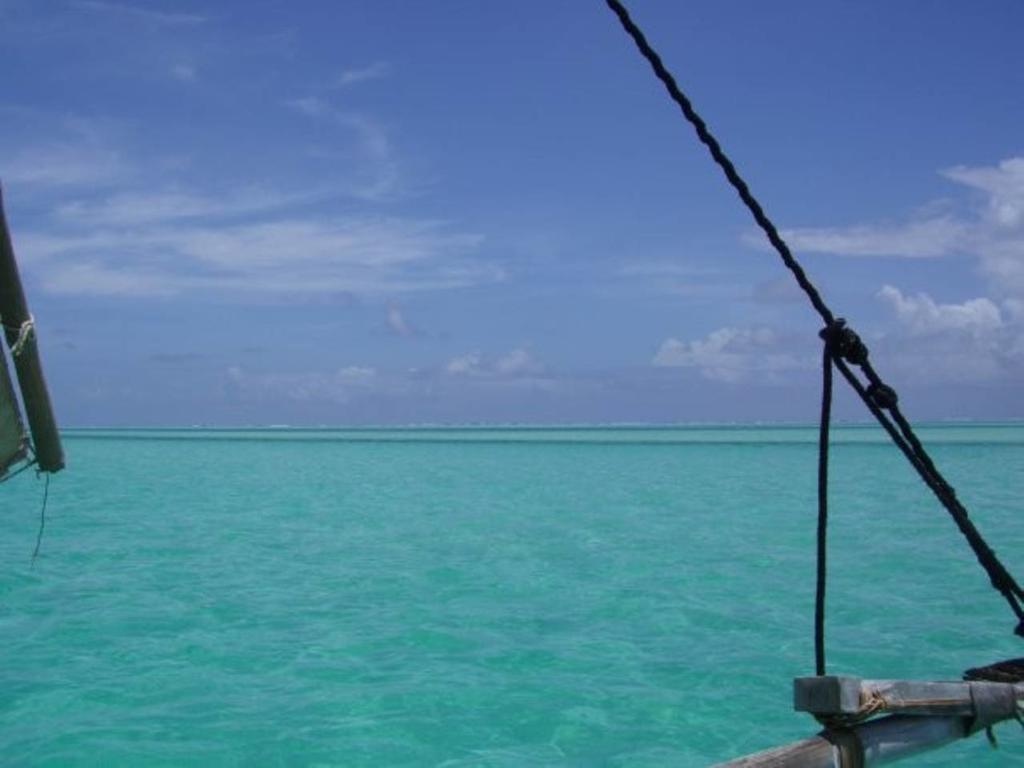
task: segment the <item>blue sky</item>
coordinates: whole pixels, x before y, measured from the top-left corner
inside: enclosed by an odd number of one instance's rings
[[[302,424],[814,420],[818,385],[818,321],[602,2],[141,2],[0,0],[0,179],[59,417],[64,425]],[[1024,417],[1024,46],[1024,5],[1018,2],[633,2],[631,10],[744,173],[837,313],[852,320],[912,418]],[[844,394],[838,415],[862,419],[861,407]]]

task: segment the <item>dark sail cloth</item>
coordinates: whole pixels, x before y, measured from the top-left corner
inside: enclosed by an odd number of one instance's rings
[[[4,477],[11,466],[27,456],[29,442],[9,372],[6,353],[0,348],[0,478]]]

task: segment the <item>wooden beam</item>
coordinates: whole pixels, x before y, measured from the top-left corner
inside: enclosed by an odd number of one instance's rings
[[[856,768],[883,764],[921,752],[937,748],[1018,715],[1024,699],[1024,685],[1011,683],[942,681],[867,680],[853,677],[823,676],[794,679],[794,707],[821,717],[832,726],[812,737],[736,759],[721,765],[733,768]],[[878,713],[897,713],[871,720],[865,719]]]
[[[817,735],[812,737],[745,756],[719,765],[718,768],[842,768],[842,763],[837,761],[836,747],[822,736]]]
[[[824,717],[863,717],[885,713],[951,716],[975,716],[977,701],[1001,697],[1006,699],[1006,703],[996,706],[1012,708],[1017,700],[1024,700],[1024,685],[992,682],[892,680],[865,680],[855,677],[839,676],[797,677],[793,683],[794,709]]]
[[[886,764],[908,756],[940,747],[968,735],[969,719],[960,717],[927,717],[894,715],[861,724],[843,732],[827,731],[814,737],[749,755],[721,764],[718,768],[856,768]]]
[[[39,469],[48,472],[56,472],[64,467],[64,455],[44,376],[36,342],[34,326],[28,308],[14,255],[13,248],[3,208],[2,188],[0,190],[0,313],[8,346],[17,352],[12,354]]]

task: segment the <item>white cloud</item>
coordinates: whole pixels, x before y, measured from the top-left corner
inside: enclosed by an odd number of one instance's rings
[[[254,185],[198,191],[178,186],[146,187],[143,182],[157,172],[155,160],[139,166],[128,163],[116,146],[123,127],[108,122],[67,118],[54,127],[58,138],[27,145],[4,156],[11,144],[0,145],[0,175],[12,185],[40,188],[36,200],[55,200],[51,213],[32,229],[19,229],[17,250],[26,267],[36,269],[43,288],[53,293],[102,296],[168,296],[186,292],[221,291],[252,295],[326,295],[344,293],[375,295],[453,288],[502,280],[503,270],[479,256],[482,235],[457,230],[444,222],[367,215],[334,215],[324,210],[326,202],[339,196],[339,189],[323,187],[295,193]],[[368,121],[341,116],[357,133],[358,155],[376,158],[359,194],[375,199],[393,189],[394,175],[388,168],[390,147]],[[307,212],[314,201],[316,213]]]
[[[126,157],[118,140],[123,129],[114,121],[73,116],[60,118],[38,114],[31,110],[8,110],[9,115],[3,115],[15,126],[19,126],[24,139],[20,142],[8,139],[0,143],[0,176],[6,184],[65,193],[70,189],[105,189],[129,181],[136,176],[137,169]]]
[[[754,302],[765,304],[784,304],[801,302],[805,301],[805,295],[789,274],[781,277],[756,283],[751,287],[749,297]]]
[[[264,213],[300,203],[309,202],[317,197],[317,192],[281,193],[258,187],[241,187],[225,190],[217,195],[203,195],[181,190],[143,191],[131,193],[119,193],[97,200],[64,202],[56,208],[56,217],[67,223],[91,228],[109,226],[123,227],[163,223],[185,219],[233,217]]]
[[[390,72],[390,66],[385,62],[376,62],[365,67],[348,69],[339,74],[334,84],[335,88],[345,88],[359,83],[384,77]]]
[[[338,370],[335,377],[340,381],[350,384],[358,383],[363,384],[369,383],[376,378],[376,371],[373,367],[357,366],[348,366]]]
[[[156,26],[191,26],[205,23],[206,17],[196,14],[157,11],[126,4],[110,2],[103,0],[71,0],[70,5],[77,9],[89,12],[134,20]]]
[[[479,375],[483,372],[482,363],[482,359],[480,353],[469,353],[464,355],[458,356],[450,360],[445,367],[446,372],[452,375]]]
[[[618,271],[620,275],[628,277],[652,277],[657,278],[705,276],[719,274],[719,272],[698,265],[667,261],[631,261],[621,265]]]
[[[690,299],[719,299],[725,301],[742,300],[749,292],[749,286],[720,269],[687,262],[637,260],[620,264],[616,270],[617,276],[637,281],[647,291]]]
[[[314,96],[308,96],[299,98],[292,99],[285,102],[286,106],[296,110],[303,114],[312,117],[317,117],[330,113],[330,106],[325,100]]]
[[[415,331],[406,320],[400,308],[394,304],[388,306],[387,317],[387,326],[391,332],[398,336],[407,337],[415,335]]]
[[[1017,236],[993,240],[986,244],[980,254],[981,268],[984,275],[989,279],[993,291],[1001,296],[1024,298],[1024,233]]]
[[[119,151],[110,147],[87,141],[79,142],[55,142],[27,147],[5,159],[0,158],[0,173],[6,183],[43,187],[85,187],[108,186],[122,180],[131,173],[131,168]]]
[[[315,95],[289,100],[285,105],[313,119],[330,121],[354,135],[356,140],[356,154],[366,171],[367,179],[351,187],[349,191],[353,196],[369,201],[380,202],[392,198],[399,190],[400,172],[395,153],[386,132],[377,122],[365,116],[336,109],[327,101]],[[313,155],[323,160],[342,159],[349,156],[349,151],[337,152],[317,147],[312,150]]]
[[[917,258],[932,258],[958,253],[977,257],[981,273],[990,280],[993,293],[1001,297],[1024,297],[1024,156],[1006,158],[994,166],[957,166],[941,172],[945,178],[981,193],[981,208],[959,212],[924,213],[904,224],[870,225],[830,228],[796,228],[782,233],[794,250],[854,256],[887,256]]]
[[[950,254],[965,244],[968,232],[967,224],[949,216],[940,216],[900,224],[876,226],[858,226],[842,228],[809,228],[784,230],[781,234],[793,250],[856,256],[891,256],[911,258],[932,258]]]
[[[281,398],[298,402],[324,401],[339,404],[346,404],[359,395],[373,391],[377,386],[378,374],[375,368],[362,366],[343,367],[332,373],[309,372],[283,373],[251,373],[238,366],[231,366],[226,371],[227,378],[235,387],[240,397],[247,399]]]
[[[666,339],[661,345],[652,361],[655,366],[696,368],[705,379],[733,383],[749,379],[759,379],[773,383],[781,381],[785,373],[794,370],[809,368],[812,362],[788,349],[784,339],[768,328],[747,329],[724,327],[712,332],[704,339],[681,341],[675,338]]]
[[[987,219],[997,226],[1011,228],[1024,225],[1024,157],[1013,157],[1004,160],[994,167],[977,167],[957,166],[942,172],[946,177],[983,192],[987,196],[986,205]]]
[[[489,379],[516,380],[521,379],[539,379],[545,376],[546,368],[524,347],[518,347],[492,360],[485,357],[476,351],[452,358],[445,367],[445,372],[450,375]]]
[[[126,269],[113,268],[100,263],[85,261],[63,265],[57,268],[42,271],[40,279],[44,289],[50,293],[62,295],[119,296],[148,297],[165,297],[173,295],[177,289],[168,283],[163,275],[146,268]]]
[[[170,70],[172,77],[183,82],[191,82],[196,79],[197,71],[194,65],[183,63],[179,63],[172,66]]]
[[[924,211],[908,223],[897,225],[792,230],[784,234],[795,249],[858,256],[939,257],[954,253],[976,257],[979,271],[988,283],[991,297],[978,297],[951,303],[939,303],[926,293],[905,293],[889,284],[882,287],[876,297],[893,311],[899,325],[877,338],[879,355],[888,358],[897,375],[909,380],[992,382],[1024,379],[1024,218],[1024,157],[1010,157],[992,166],[957,166],[940,172],[947,179],[975,191],[978,204],[955,212],[947,202],[936,212]]]
[[[19,254],[38,271],[46,289],[64,294],[141,296],[208,290],[270,295],[355,293],[372,295],[451,288],[501,280],[501,269],[474,256],[483,238],[478,235],[451,231],[443,223],[390,218],[325,217],[316,219],[281,219],[264,223],[224,225],[203,223],[185,226],[150,226],[88,229],[77,233],[26,233],[19,237]]]
[[[521,347],[512,350],[495,361],[494,369],[497,374],[503,376],[513,376],[536,375],[543,373],[543,367],[535,360],[527,349]]]
[[[920,293],[915,296],[904,296],[900,290],[890,285],[884,285],[877,296],[893,309],[901,323],[914,334],[942,333],[948,331],[962,332],[977,336],[990,333],[1003,327],[1003,320],[999,307],[988,298],[971,299],[960,304],[938,304],[928,294]]]
[[[937,303],[929,294],[905,295],[897,288],[887,285],[878,292],[878,298],[894,312],[899,325],[878,338],[877,353],[886,358],[886,368],[904,381],[981,382],[1012,381],[1024,375],[1024,324],[1019,301],[1007,300],[1001,307],[988,298],[976,298],[953,304]]]
[[[390,198],[398,191],[399,179],[398,164],[389,139],[383,129],[372,120],[358,115],[336,115],[339,124],[346,125],[354,131],[358,139],[360,151],[364,160],[372,169],[373,176],[370,181],[352,189],[354,196],[370,201],[382,201]]]

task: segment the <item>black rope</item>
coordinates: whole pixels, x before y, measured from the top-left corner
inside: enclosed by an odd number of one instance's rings
[[[725,154],[717,140],[709,131],[704,121],[695,111],[688,98],[678,86],[673,76],[663,64],[659,55],[649,44],[642,32],[631,19],[626,9],[619,0],[606,0],[607,4],[618,17],[623,27],[632,38],[643,56],[647,59],[659,79],[665,86],[674,102],[679,106],[688,122],[692,124],[700,141],[707,146],[715,162],[721,167],[727,178],[781,257],[786,267],[790,270],[827,326],[834,321],[833,313],[825,304],[816,288],[808,279],[802,267],[796,260],[775,226],[751,192],[745,180],[738,174],[733,163]]]
[[[856,375],[840,357],[833,357],[834,364],[851,386],[866,404],[869,410],[904,455],[947,510],[973,550],[979,562],[988,574],[993,585],[1003,596],[1018,619],[1016,634],[1024,636],[1024,609],[1020,604],[1021,589],[983,538],[956,497],[951,488],[937,471],[922,447],[919,453],[905,435],[902,425],[895,424],[870,394]],[[909,434],[913,436],[913,429],[908,429]]]
[[[897,392],[884,383],[868,359],[868,350],[856,334],[834,315],[791,252],[781,235],[704,122],[635,23],[620,0],[606,0],[606,5],[612,10],[696,133],[769,240],[824,322],[832,350],[829,357],[954,520],[996,589],[1001,593],[1018,619],[1016,633],[1024,637],[1024,591],[1009,573],[969,518],[968,512],[958,500],[954,490],[942,476],[899,408]],[[846,363],[858,366],[868,383],[865,387]]]
[[[34,568],[36,559],[39,554],[43,535],[45,527],[45,516],[48,497],[48,493],[50,481],[50,474],[46,474],[45,479],[44,494],[40,514],[40,526],[38,531],[36,543],[31,562],[31,568]]]
[[[827,544],[829,434],[831,415],[832,393],[832,350],[827,339],[823,348],[822,363],[822,397],[819,436],[817,545],[816,586],[814,630],[815,658],[816,675],[826,675],[824,636],[826,578],[827,572]]]

